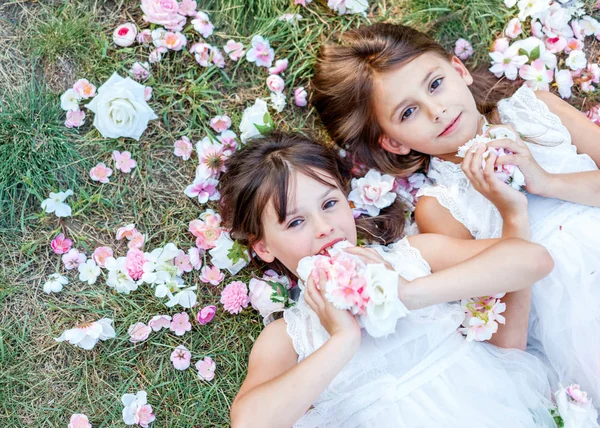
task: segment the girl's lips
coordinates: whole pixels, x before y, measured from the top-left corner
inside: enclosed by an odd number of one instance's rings
[[[438,137],[442,137],[448,135],[454,131],[457,127],[459,122],[462,115],[462,113],[460,113],[454,120],[450,122],[448,126],[445,128],[443,132],[438,135]]]
[[[345,240],[342,238],[338,238],[324,245],[317,254],[320,255],[328,255],[328,250],[333,246],[339,242]]]

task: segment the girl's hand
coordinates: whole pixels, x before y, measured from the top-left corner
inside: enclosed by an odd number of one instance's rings
[[[361,339],[360,327],[355,317],[348,311],[335,308],[324,296],[325,291],[323,286],[319,291],[314,281],[311,274],[308,279],[304,298],[309,307],[316,313],[319,318],[322,325],[332,338],[335,335],[346,336],[350,341],[358,349]],[[327,280],[323,272],[320,272],[319,281],[320,284],[325,284]]]
[[[357,256],[366,264],[384,264],[387,269],[394,271],[394,269],[376,250],[369,248],[355,246],[353,247],[344,248],[343,251],[353,255]]]
[[[504,218],[511,216],[521,215],[527,211],[527,199],[525,195],[504,182],[494,175],[494,166],[497,161],[496,155],[492,153],[485,162],[484,168],[482,168],[483,159],[483,155],[489,145],[481,144],[479,146],[475,146],[468,150],[461,165],[463,171],[475,189],[494,204]]]

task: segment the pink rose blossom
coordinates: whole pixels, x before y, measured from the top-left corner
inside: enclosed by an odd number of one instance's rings
[[[195,270],[197,270],[201,269],[202,265],[202,255],[204,252],[203,250],[202,253],[200,249],[196,247],[193,247],[188,250],[188,254],[190,262],[190,263]]]
[[[228,40],[226,44],[223,49],[229,56],[232,61],[237,61],[246,53],[243,49],[243,44],[239,42],[235,42],[234,40]]]
[[[173,263],[178,269],[178,275],[182,275],[184,273],[191,272],[193,269],[192,265],[191,265],[189,256],[182,250],[179,250],[178,255],[174,259]]]
[[[204,325],[208,324],[214,318],[216,311],[216,306],[212,305],[203,308],[199,311],[196,318],[199,324]]]
[[[146,404],[141,406],[137,409],[136,416],[139,425],[144,428],[147,428],[151,422],[155,421],[155,416],[152,409],[151,405]]]
[[[81,127],[85,122],[85,118],[86,116],[84,110],[68,110],[66,117],[65,126],[68,128]]]
[[[113,151],[112,156],[115,163],[115,168],[120,171],[124,173],[130,173],[132,169],[137,166],[137,162],[131,158],[131,153],[128,151],[121,152],[117,151]]]
[[[71,248],[73,243],[71,239],[65,237],[64,233],[59,233],[51,242],[51,247],[54,253],[59,255],[67,253]]]
[[[78,79],[73,86],[73,88],[82,99],[88,99],[96,95],[96,87],[92,84],[86,79]]]
[[[269,73],[272,74],[280,74],[284,72],[288,67],[288,59],[284,59],[280,60],[277,60],[274,67],[269,68]]]
[[[196,16],[197,2],[194,0],[182,0],[179,4],[179,8],[178,13],[182,15],[189,16],[193,17]]]
[[[139,81],[143,81],[147,80],[150,76],[150,66],[148,62],[139,63],[141,62],[135,62],[132,67],[129,71],[129,74],[135,79]]]
[[[216,116],[210,120],[210,125],[216,132],[221,133],[225,131],[230,128],[232,123],[230,118],[226,115],[219,115],[221,116]]]
[[[566,392],[573,400],[574,401],[580,403],[588,403],[589,401],[589,397],[588,399],[587,393],[581,390],[579,385],[577,384],[573,384],[571,385],[570,385],[565,388]]]
[[[211,23],[208,15],[204,12],[198,11],[195,17],[191,22],[197,32],[201,34],[203,38],[206,38],[213,34],[214,27],[212,23]]]
[[[107,167],[104,163],[100,163],[91,169],[89,174],[92,180],[105,184],[109,182],[109,178],[112,174],[112,169]]]
[[[123,47],[127,47],[131,45],[135,42],[137,34],[137,29],[134,23],[126,23],[121,25],[120,25],[114,30],[113,35],[113,42],[118,46]]]
[[[135,224],[128,224],[128,225],[118,228],[117,232],[116,233],[116,239],[119,240],[123,240],[121,239],[126,238],[130,241],[137,232],[137,229],[135,228]]]
[[[283,79],[278,75],[274,74],[270,74],[266,81],[268,87],[270,91],[277,93],[281,93],[285,87],[285,83]]]
[[[195,366],[198,371],[198,376],[202,379],[207,381],[211,381],[214,377],[214,373],[216,369],[216,365],[213,360],[209,357],[205,357],[203,360],[199,360],[195,365]]]
[[[274,50],[270,46],[270,42],[261,36],[257,35],[253,37],[251,42],[252,46],[246,53],[246,61],[255,63],[258,66],[267,67],[271,67],[274,57]]]
[[[236,314],[241,312],[243,308],[247,307],[250,301],[246,284],[240,281],[234,281],[226,286],[222,291],[220,302],[224,305],[224,309],[232,314]]]
[[[144,14],[143,19],[148,22],[164,26],[167,29],[173,31],[181,31],[186,21],[185,17],[179,14],[179,3],[175,0],[142,0],[141,4],[141,8]]]
[[[70,418],[70,420],[67,428],[92,428],[92,426],[89,422],[89,421],[88,417],[84,414],[73,414]]]
[[[521,21],[517,18],[512,18],[508,23],[504,31],[504,34],[508,37],[512,39],[513,39],[519,36],[522,32],[522,28]]]
[[[182,51],[183,47],[187,45],[187,38],[182,33],[178,32],[172,33],[174,32],[167,32],[164,39],[164,46],[169,49],[175,51]]]
[[[146,86],[144,88],[144,99],[145,101],[149,101],[151,99],[152,95],[152,87]]]
[[[224,275],[217,267],[213,266],[209,267],[210,266],[204,266],[201,271],[200,281],[205,283],[209,283],[216,286],[224,279]]]
[[[189,159],[193,150],[193,146],[188,137],[184,136],[180,139],[175,141],[174,144],[174,154],[179,157],[181,157],[185,161]]]
[[[137,39],[138,43],[139,43],[146,47],[147,46],[152,42],[152,31],[149,29],[145,29],[138,33]]]
[[[192,328],[191,324],[189,321],[189,316],[186,312],[182,312],[174,315],[170,324],[170,330],[174,332],[177,336],[181,336],[185,334],[185,332],[190,331]]]
[[[191,354],[189,350],[182,345],[178,345],[172,353],[170,359],[173,364],[174,368],[178,370],[186,370],[190,366],[191,360]]]
[[[92,259],[95,261],[97,265],[103,268],[105,267],[106,258],[113,257],[114,254],[112,249],[106,246],[100,246],[95,249],[92,255]]]
[[[468,58],[473,54],[473,50],[472,46],[470,42],[461,38],[456,41],[454,51],[456,56],[462,60],[466,60]]]
[[[170,328],[171,318],[172,320],[171,316],[167,315],[156,315],[149,321],[148,325],[153,331],[157,332],[163,328]]]
[[[144,254],[141,250],[133,248],[135,249],[131,249],[127,252],[125,266],[127,272],[132,279],[136,281],[142,278],[143,273],[143,266],[146,261]]]
[[[85,262],[87,258],[85,254],[74,248],[72,248],[66,253],[62,255],[62,260],[66,269],[69,270],[75,269],[79,267],[79,265]]]
[[[128,334],[130,335],[130,342],[135,343],[143,341],[147,339],[152,329],[148,326],[140,322],[130,326],[128,330]]]
[[[294,102],[296,106],[301,107],[305,107],[307,104],[307,97],[308,95],[304,87],[299,87],[294,90]]]

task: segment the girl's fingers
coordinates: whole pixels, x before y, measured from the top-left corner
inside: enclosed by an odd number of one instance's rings
[[[527,151],[526,145],[521,145],[520,143],[513,141],[509,139],[498,139],[500,140],[495,140],[489,143],[488,142],[489,147],[498,148],[502,148],[507,149],[512,152],[516,154],[521,154]]]
[[[381,263],[382,261],[378,254],[374,250],[366,248],[356,247],[351,247],[343,249],[345,252],[361,257],[365,263],[371,264],[376,263]]]
[[[478,181],[483,181],[483,171],[482,167],[483,163],[483,155],[487,148],[486,144],[481,144],[476,150],[471,160],[471,165],[470,163],[469,169],[473,178]]]
[[[495,162],[497,158],[496,154],[495,153],[491,153],[486,161],[484,171],[484,175],[485,179],[489,182],[496,179],[495,175],[494,174]]]
[[[498,157],[495,163],[497,165],[512,165],[519,166],[520,161],[521,157],[514,155],[506,155]]]

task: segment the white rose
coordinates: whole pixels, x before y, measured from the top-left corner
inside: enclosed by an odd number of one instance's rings
[[[265,121],[265,116],[269,116],[267,104],[263,99],[256,99],[254,105],[245,109],[242,118],[239,128],[241,133],[241,139],[244,144],[249,138],[258,137],[262,135],[257,128],[256,125],[261,126],[269,126]]]
[[[284,309],[284,304],[280,302],[274,302],[270,299],[273,292],[271,285],[264,281],[254,278],[252,278],[249,283],[249,296],[252,307],[259,312],[264,318],[271,313],[280,310]]]
[[[370,299],[367,305],[367,313],[361,319],[367,332],[373,337],[379,337],[390,334],[395,331],[397,320],[411,313],[400,301],[398,297],[398,274],[394,271],[389,270],[382,264],[368,264],[365,271],[367,282],[366,291]]]
[[[243,268],[247,265],[248,252],[245,250],[246,259],[241,258],[234,264],[228,256],[229,252],[235,243],[230,237],[229,233],[223,231],[215,243],[216,247],[209,251],[211,258],[212,264],[220,269],[227,269],[231,275],[235,275]]]
[[[95,113],[93,124],[104,138],[112,138],[127,137],[138,140],[147,127],[149,120],[157,119],[156,115],[145,100],[144,86],[129,78],[124,78],[114,73],[108,81],[98,89],[96,96],[86,107]]]
[[[559,384],[560,388],[558,391],[554,393],[559,413],[564,422],[564,428],[592,428],[598,426],[596,422],[598,415],[596,410],[590,401],[584,402],[577,402],[570,399],[565,388]]]
[[[120,25],[114,30],[113,35],[113,40],[116,45],[122,47],[127,47],[131,45],[136,41],[137,31],[135,24],[131,23],[126,23],[121,25]]]

